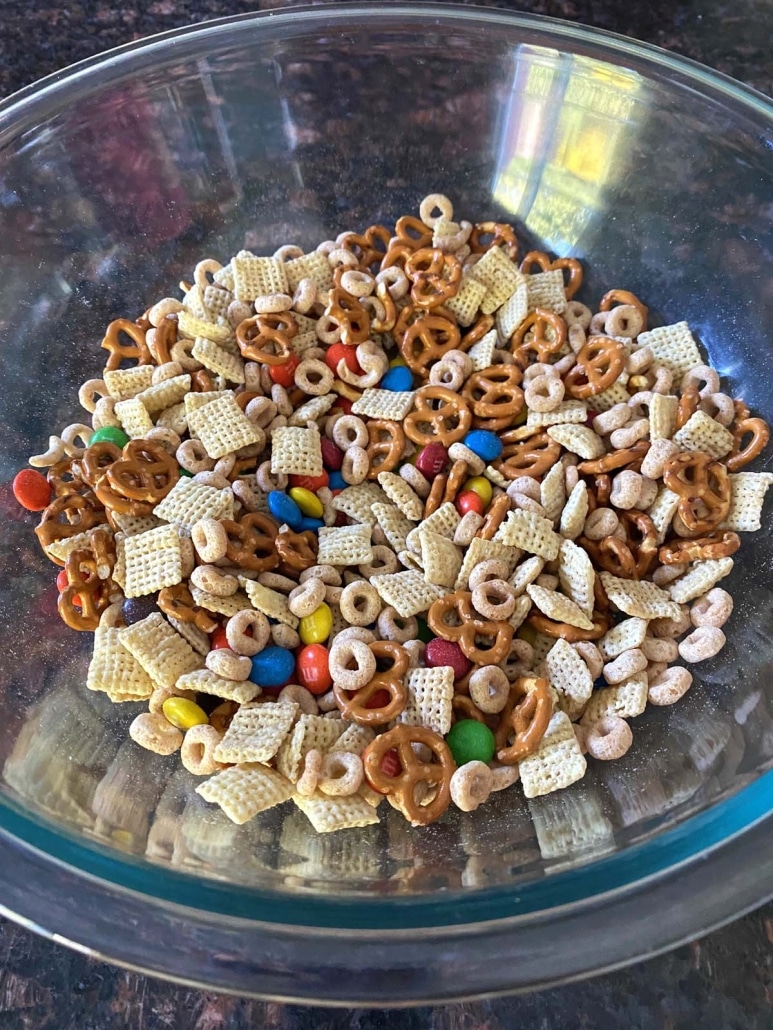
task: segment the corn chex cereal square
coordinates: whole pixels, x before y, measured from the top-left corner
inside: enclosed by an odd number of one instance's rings
[[[112,512],[112,518],[118,528],[126,537],[131,536],[148,531],[162,525],[162,522],[153,515],[147,516],[134,516],[124,513]]]
[[[302,772],[303,760],[308,752],[313,749],[324,751],[328,750],[341,734],[345,726],[343,720],[335,720],[316,715],[302,714],[298,719],[289,736],[285,738],[277,754],[276,763],[280,772],[295,783]]]
[[[129,651],[121,644],[118,629],[110,627],[97,627],[94,636],[94,647],[87,675],[87,689],[106,693],[112,701],[141,700],[151,696],[155,685],[149,675]]]
[[[564,465],[559,462],[553,465],[543,478],[540,487],[540,502],[545,510],[545,517],[555,524],[563,509],[566,497]]]
[[[489,559],[498,559],[506,562],[510,571],[514,569],[521,554],[520,550],[516,547],[493,540],[486,540],[475,536],[464,553],[463,560],[454,584],[454,589],[467,590],[470,575],[475,567],[482,562]],[[421,530],[424,531],[426,527],[422,525]]]
[[[532,607],[532,602],[530,596],[523,594],[515,598],[515,603],[513,611],[510,616],[506,621],[516,630],[520,627],[530,612]]]
[[[640,647],[645,638],[648,625],[648,620],[640,618],[633,617],[624,620],[611,628],[598,642],[598,647],[603,657],[607,660],[612,660],[627,650]]]
[[[337,394],[331,393],[321,396],[309,398],[306,402],[295,410],[288,420],[288,425],[298,427],[308,427],[308,422],[315,422],[330,410],[337,401]]]
[[[730,573],[735,565],[732,558],[726,557],[719,559],[712,559],[695,562],[689,571],[671,584],[669,589],[671,600],[683,605],[707,592]]]
[[[404,709],[397,718],[397,722],[428,727],[443,736],[449,732],[452,719],[452,701],[454,694],[454,670],[448,666],[413,669],[407,675],[407,701]]]
[[[448,538],[419,527],[419,534],[425,582],[452,588],[462,565],[462,558],[459,548]]]
[[[650,440],[654,441],[658,439],[671,439],[675,429],[678,404],[678,397],[671,395],[665,395],[657,393],[652,393],[648,409],[650,426]]]
[[[635,581],[619,578],[605,572],[601,572],[601,579],[610,602],[625,614],[649,620],[657,618],[678,618],[680,613],[678,605],[670,599],[668,594],[653,583],[646,581]]]
[[[381,487],[374,483],[364,482],[355,486],[348,487],[335,496],[332,503],[335,510],[342,512],[357,522],[375,526],[376,518],[371,508],[375,503],[388,504],[389,500]]]
[[[190,588],[195,604],[211,612],[231,617],[241,611],[253,607],[245,592],[237,591],[233,595],[223,596],[209,593],[191,584]]]
[[[226,319],[228,307],[234,298],[231,290],[222,288],[218,285],[213,283],[207,285],[203,292],[202,297],[203,307],[206,313],[206,317],[213,322],[217,322],[219,318]]]
[[[626,387],[631,376],[624,370],[620,375],[615,383],[604,391],[593,396],[593,411],[602,412],[610,409],[619,403],[628,403],[631,395]]]
[[[701,365],[703,361],[697,345],[686,321],[681,321],[672,325],[658,327],[639,334],[638,339],[639,345],[649,347],[654,356],[656,364],[664,366],[675,374],[677,380],[681,380],[685,373],[696,365]]]
[[[421,499],[403,478],[393,472],[380,472],[378,476],[378,482],[391,502],[400,510],[405,517],[413,521],[417,521],[421,519],[423,513],[424,503]]]
[[[477,343],[467,352],[468,356],[472,363],[473,371],[482,371],[492,366],[493,362],[493,355],[497,348],[498,338],[496,330],[491,330]]]
[[[319,476],[323,470],[320,436],[315,428],[288,427],[275,428],[272,435],[271,456],[271,472],[300,475]]]
[[[545,672],[551,686],[557,692],[559,708],[573,720],[579,717],[593,692],[593,680],[587,666],[579,654],[564,640],[559,638],[546,656],[544,662]]]
[[[679,495],[665,487],[661,487],[654,501],[646,513],[652,521],[657,534],[657,541],[659,545],[663,544],[669,528],[676,512],[680,501]]]
[[[682,450],[693,451],[703,451],[718,459],[729,453],[733,446],[734,440],[733,435],[723,426],[704,412],[698,409],[689,419],[684,426],[674,433],[673,440]]]
[[[259,762],[267,762],[276,755],[283,741],[290,731],[299,707],[296,702],[286,703],[247,704],[241,706],[234,715],[231,723],[214,752],[214,760],[227,764],[237,764]]]
[[[351,410],[354,415],[363,415],[370,418],[401,422],[413,407],[416,391],[392,391],[384,389],[369,388],[364,390],[362,396],[354,402]]]
[[[445,589],[426,582],[421,572],[411,569],[402,572],[371,577],[371,583],[385,603],[395,608],[400,617],[407,618],[427,610],[433,602],[446,594]]]
[[[487,292],[480,305],[483,314],[491,314],[507,300],[526,279],[516,266],[499,247],[491,247],[473,267],[470,274],[475,279],[487,286]]]
[[[304,332],[300,332],[290,340],[290,347],[297,356],[302,358],[308,350],[319,346],[319,342],[315,330]],[[296,319],[302,316],[295,315]]]
[[[459,324],[466,327],[471,325],[475,320],[481,304],[487,292],[487,287],[481,282],[469,275],[464,275],[460,283],[458,291],[455,296],[446,302],[446,306],[456,315]]]
[[[198,437],[210,458],[218,459],[259,441],[262,437],[262,431],[251,422],[238,406],[232,391],[223,391],[219,397],[200,408],[188,413],[188,424],[190,432]],[[306,430],[282,429],[275,432],[307,433]]]
[[[564,283],[564,274],[562,269],[554,269],[548,271],[526,276],[526,284],[528,292],[528,306],[530,311],[540,308],[552,311],[558,314],[562,314],[566,307],[566,299]]]
[[[496,315],[496,325],[499,335],[503,341],[509,341],[515,331],[524,320],[529,311],[529,291],[527,282],[522,282],[501,306]]]
[[[587,516],[589,506],[587,486],[584,481],[580,479],[573,489],[561,513],[559,529],[561,535],[570,540],[574,540],[582,533]]]
[[[234,294],[237,300],[252,302],[258,297],[276,293],[287,293],[289,288],[285,265],[279,260],[272,257],[258,257],[247,251],[241,251],[231,262],[234,278]]]
[[[536,607],[545,615],[554,621],[567,623],[582,629],[589,630],[593,628],[593,622],[574,601],[556,591],[545,588],[535,584],[531,584],[526,587],[526,591]]]
[[[175,585],[182,580],[182,565],[180,539],[176,527],[172,525],[163,525],[146,532],[127,537],[124,542],[125,576],[124,593],[128,599],[154,593],[166,587]]]
[[[230,262],[213,273],[213,282],[224,288],[232,294],[234,286],[233,272],[231,263]]]
[[[341,752],[347,752],[360,755],[375,737],[375,732],[368,727],[351,723],[328,749],[330,753]]]
[[[133,439],[142,439],[153,427],[153,422],[146,408],[139,398],[135,397],[115,403],[115,413],[127,435]]]
[[[256,815],[290,799],[293,794],[293,784],[275,770],[260,764],[245,764],[231,767],[216,774],[197,787],[196,792],[209,802],[218,804],[225,814],[235,823],[239,825],[246,823]]]
[[[288,261],[284,265],[289,292],[294,293],[302,279],[309,278],[315,282],[320,290],[330,290],[333,286],[333,270],[327,257],[321,253],[316,251]]]
[[[372,506],[372,511],[378,524],[384,533],[390,545],[396,553],[407,549],[407,536],[414,528],[412,524],[395,505],[375,502]]]
[[[233,332],[230,325],[225,326],[214,323],[197,316],[190,312],[183,310],[178,314],[178,332],[180,336],[192,339],[203,337],[211,340],[216,343],[223,343],[231,337]]]
[[[56,541],[46,546],[46,554],[64,563],[69,555],[76,550],[91,550],[92,544],[92,540],[90,532],[83,532],[70,537]]]
[[[202,658],[190,646],[169,624],[160,613],[152,613],[148,617],[120,630],[119,635],[120,642],[135,658],[155,684],[165,687],[173,687],[181,676],[196,669],[200,669],[203,664]]]
[[[295,794],[293,799],[298,808],[306,815],[317,833],[329,833],[344,829],[368,826],[379,822],[379,818],[374,807],[358,794],[341,797],[329,797],[319,793],[309,797]]]
[[[508,513],[507,518],[495,533],[494,540],[539,555],[550,562],[558,556],[561,539],[554,531],[551,521],[532,512],[516,510]]]
[[[578,455],[585,460],[594,460],[603,456],[606,452],[604,441],[589,427],[575,424],[551,425],[547,430],[548,436],[560,443],[565,449]]]
[[[369,525],[360,524],[344,527],[320,527],[318,534],[319,544],[317,563],[321,565],[357,565],[371,563],[373,556],[371,538],[372,530]]]
[[[205,319],[209,319],[209,313],[204,302],[204,297],[198,285],[194,284],[185,294],[183,302],[183,307],[192,314],[199,318]],[[214,317],[210,320],[215,322]]]
[[[576,400],[564,400],[554,410],[547,412],[528,411],[526,426],[544,426],[578,424],[584,423],[587,418],[587,406],[584,402]]]
[[[299,619],[290,611],[287,598],[284,594],[260,584],[256,581],[240,577],[242,585],[253,607],[268,617],[274,619],[295,629],[299,626]]]
[[[731,501],[729,513],[720,528],[740,532],[752,532],[761,529],[761,517],[766,493],[773,481],[773,474],[763,473],[742,472],[729,475],[731,487]]]
[[[103,375],[104,382],[111,397],[118,401],[130,399],[136,396],[151,385],[153,373],[155,366],[151,365],[143,365],[128,369],[106,370]]]
[[[592,615],[594,604],[595,570],[588,554],[582,547],[569,540],[563,540],[560,548],[558,574],[560,586],[564,593],[588,616]]]
[[[565,713],[559,711],[554,714],[536,752],[523,759],[519,764],[521,782],[525,796],[531,798],[545,795],[568,786],[582,778],[586,772],[587,764],[577,741],[571,721]]]
[[[230,382],[245,383],[244,361],[241,356],[230,353],[221,346],[203,337],[197,337],[190,355],[197,360],[206,368],[223,377]]]
[[[200,668],[181,675],[177,682],[177,689],[183,689],[206,694],[243,704],[253,701],[261,692],[261,688],[249,680],[241,681],[230,680],[220,676],[206,668]]]
[[[625,719],[633,718],[643,713],[647,705],[648,683],[646,671],[642,671],[615,686],[606,687],[594,692],[582,717],[581,723],[587,726],[607,716],[615,715]]]
[[[163,380],[150,386],[135,398],[140,400],[149,414],[155,415],[176,404],[181,402],[190,389],[191,383],[191,376],[186,373]]]
[[[191,478],[181,477],[167,495],[153,510],[154,516],[189,530],[198,521],[204,518],[224,519],[230,517],[229,510],[232,514],[233,496],[229,488],[221,490],[195,481]]]

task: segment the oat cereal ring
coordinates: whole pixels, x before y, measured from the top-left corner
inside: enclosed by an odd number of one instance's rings
[[[502,668],[494,665],[488,665],[476,669],[469,678],[469,693],[472,700],[479,710],[485,714],[498,714],[505,706],[509,697],[511,684]]]
[[[256,426],[265,430],[272,422],[278,413],[277,406],[274,401],[267,397],[261,396],[255,396],[248,401],[243,409],[247,418]]]
[[[564,399],[565,391],[564,383],[557,376],[549,375],[543,375],[531,378],[524,388],[524,397],[528,409],[539,412],[547,412],[554,411]]]
[[[683,660],[692,664],[712,658],[720,652],[726,643],[726,636],[720,628],[712,626],[703,626],[695,629],[678,644],[679,653]]]
[[[368,644],[376,642],[376,635],[370,630],[363,627],[349,626],[339,631],[335,636],[335,642],[343,642],[351,640],[358,640]]]
[[[480,585],[492,580],[505,580],[509,573],[509,568],[507,563],[501,559],[487,559],[475,566],[470,575],[468,581],[468,589],[473,590]]]
[[[293,615],[302,618],[313,614],[324,600],[326,587],[320,578],[314,577],[293,589],[289,595],[289,608]]]
[[[297,631],[288,625],[282,623],[278,623],[271,626],[270,633],[273,644],[279,647],[291,651],[300,646],[301,642],[300,637]]]
[[[436,193],[425,196],[422,200],[419,207],[419,217],[424,225],[434,229],[441,220],[452,221],[454,210],[453,205],[449,198],[442,194]]]
[[[691,687],[693,680],[692,674],[686,669],[682,667],[672,667],[663,670],[649,682],[647,700],[652,704],[659,706],[664,706],[676,703]]]
[[[327,754],[323,757],[322,766],[317,786],[322,793],[332,797],[338,796],[342,797],[354,795],[362,785],[364,777],[363,765],[360,756],[354,753],[341,751]]]
[[[637,307],[631,304],[621,304],[608,312],[605,325],[605,332],[610,336],[636,338],[646,326],[646,318]]]
[[[609,437],[609,443],[614,449],[631,447],[638,441],[649,437],[650,431],[650,421],[646,418],[641,418],[630,422],[621,428],[612,431]]]
[[[619,759],[625,755],[632,745],[633,735],[628,723],[617,715],[609,715],[593,723],[585,728],[585,744],[590,755],[598,760],[607,761]]]
[[[222,734],[211,724],[199,724],[192,727],[185,733],[180,752],[180,756],[183,767],[191,774],[197,776],[209,776],[226,767],[214,759],[214,752],[222,738]]]
[[[281,690],[277,696],[278,703],[289,703],[293,702],[299,705],[301,714],[313,715],[317,715],[320,710],[317,700],[305,687],[297,684],[288,684]]]
[[[698,628],[707,627],[721,628],[733,612],[733,597],[723,589],[716,587],[694,601],[690,613],[690,617],[693,625]]]
[[[379,635],[382,639],[393,641],[402,644],[416,639],[418,631],[418,623],[415,615],[403,619],[392,606],[382,609],[377,618],[377,628]]]
[[[288,483],[288,478],[286,474],[282,473],[271,474],[271,462],[268,460],[261,463],[258,467],[256,473],[256,480],[258,486],[265,494],[275,490],[286,490]]]
[[[590,541],[601,541],[614,534],[619,525],[619,517],[611,508],[599,507],[590,513],[585,521],[584,534]]]
[[[569,644],[581,657],[587,666],[591,676],[594,681],[601,676],[604,664],[604,660],[597,646],[591,641],[579,641]]]
[[[192,584],[202,590],[219,597],[226,597],[231,596],[237,591],[239,584],[237,578],[214,565],[202,565],[195,568],[190,576]]]
[[[382,544],[377,544],[373,546],[373,557],[370,563],[366,564],[362,564],[358,566],[358,571],[363,578],[369,581],[373,575],[379,575],[396,573],[399,568],[399,561],[397,557],[390,547]]]
[[[455,392],[459,392],[464,384],[466,378],[461,366],[456,362],[446,357],[436,362],[430,367],[429,376],[429,383],[435,385],[440,385]]]
[[[250,658],[263,650],[268,643],[270,636],[270,626],[267,618],[262,612],[246,609],[229,618],[225,628],[227,641],[230,649],[237,655]]]
[[[334,380],[333,374],[324,361],[308,358],[304,358],[295,370],[294,377],[295,385],[305,393],[311,396],[322,396],[331,392],[333,388]]]
[[[225,557],[228,546],[228,538],[225,530],[219,521],[213,518],[204,518],[197,521],[191,528],[191,538],[196,551],[203,562],[209,565],[217,562]]]
[[[160,714],[147,712],[139,715],[133,720],[129,727],[129,734],[132,740],[144,748],[161,755],[170,755],[179,749],[183,742],[183,734]]]
[[[335,421],[332,434],[333,441],[344,453],[349,447],[356,446],[364,449],[369,444],[369,437],[366,425],[359,417],[352,415],[345,415]]]
[[[218,648],[209,652],[204,660],[208,669],[217,675],[229,680],[240,682],[247,680],[252,668],[252,664],[249,657],[236,654],[228,648]]]
[[[472,607],[482,616],[493,621],[504,621],[513,613],[515,606],[515,595],[512,587],[503,579],[485,581],[474,588],[471,594]]]
[[[51,435],[49,438],[49,446],[46,452],[29,457],[29,464],[37,468],[43,468],[52,466],[57,464],[66,457],[65,447],[62,440],[59,436]]]
[[[216,463],[208,455],[203,445],[199,440],[189,439],[180,444],[175,454],[175,458],[181,467],[194,475],[206,471],[211,471]]]
[[[357,691],[370,682],[377,673],[376,659],[369,646],[361,640],[355,639],[341,640],[341,634],[337,634],[329,653],[329,673],[334,683],[344,691]]]
[[[303,765],[303,771],[295,786],[296,792],[302,796],[311,796],[316,792],[322,769],[323,757],[322,752],[315,748],[308,751],[304,758]]]
[[[487,800],[494,788],[494,773],[483,761],[473,760],[457,768],[451,777],[450,784],[450,793],[453,804],[462,811],[469,812],[474,811]]]
[[[350,625],[359,626],[367,626],[376,622],[382,607],[382,602],[378,593],[372,585],[363,580],[351,583],[343,589],[339,604],[342,616]]]
[[[592,313],[586,305],[576,300],[569,300],[563,313],[563,317],[568,327],[577,325],[586,331],[590,324]]]
[[[335,586],[340,586],[342,582],[340,573],[331,565],[315,565],[302,571],[299,576],[299,583],[304,584],[308,579],[315,578],[320,578],[325,585]]]
[[[367,452],[362,446],[350,445],[345,452],[341,469],[341,474],[345,482],[349,485],[358,485],[366,479],[370,470],[370,460]]]

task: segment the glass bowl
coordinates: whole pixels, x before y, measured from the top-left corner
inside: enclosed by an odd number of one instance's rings
[[[29,517],[14,504],[8,482],[56,428],[78,418],[77,387],[103,368],[98,344],[109,319],[140,314],[150,299],[168,295],[203,256],[226,257],[245,246],[263,253],[290,242],[309,248],[343,229],[393,220],[433,190],[448,193],[464,217],[515,220],[525,243],[583,259],[589,300],[613,285],[633,290],[651,307],[656,325],[687,319],[730,387],[763,415],[773,413],[769,328],[773,321],[773,237],[773,109],[767,99],[716,73],[642,44],[568,24],[489,10],[415,5],[322,6],[233,18],[141,41],[46,79],[0,105],[2,448],[2,674],[0,678],[0,908],[11,917],[92,954],[180,981],[283,999],[396,1005],[538,987],[629,962],[706,930],[764,900],[772,886],[773,672],[770,518],[745,544],[727,585],[737,600],[725,651],[697,670],[695,686],[680,704],[636,719],[634,747],[619,763],[595,763],[576,787],[529,803],[515,788],[472,815],[454,811],[429,828],[412,830],[388,807],[380,825],[323,837],[289,804],[238,828],[193,794],[194,781],[177,763],[139,750],[125,734],[135,705],[112,705],[84,688],[91,635],[71,633],[56,618],[53,568],[39,556]]]

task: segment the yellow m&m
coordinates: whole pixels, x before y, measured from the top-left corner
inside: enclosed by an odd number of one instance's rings
[[[323,602],[314,612],[301,618],[298,630],[301,640],[305,645],[323,643],[331,634],[333,623],[333,614],[329,606]]]
[[[304,516],[315,518],[321,518],[324,510],[322,503],[318,497],[311,491],[302,487],[293,487],[288,492],[289,496],[297,505]]]
[[[493,492],[492,485],[488,479],[482,476],[475,476],[468,479],[464,484],[460,492],[471,491],[478,495],[483,503],[485,509],[491,501]]]

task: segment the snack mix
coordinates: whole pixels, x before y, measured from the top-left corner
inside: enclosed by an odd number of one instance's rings
[[[575,298],[584,277],[579,262],[532,251],[519,260],[517,238],[509,224],[456,222],[451,201],[439,194],[424,198],[418,214],[323,242],[311,253],[285,245],[269,258],[241,250],[227,265],[202,259],[181,301],[164,297],[138,318],[112,321],[101,344],[108,356],[102,378],[85,381],[78,396],[92,423],[70,425],[15,478],[18,502],[43,514],[35,532],[46,555],[60,567],[58,610],[68,627],[95,634],[87,686],[117,702],[144,702],[129,731],[139,745],[164,756],[179,750],[184,768],[202,779],[197,791],[238,823],[291,799],[320,833],[375,823],[384,797],[414,825],[431,824],[452,804],[467,812],[518,781],[528,799],[568,787],[586,774],[586,755],[604,762],[622,757],[632,745],[632,721],[650,705],[673,705],[692,685],[689,665],[719,653],[734,601],[718,584],[730,573],[742,532],[756,531],[772,474],[744,471],[769,441],[768,425],[721,389],[718,372],[706,365],[686,322],[649,329],[645,304],[625,289],[610,289],[593,310]]]

